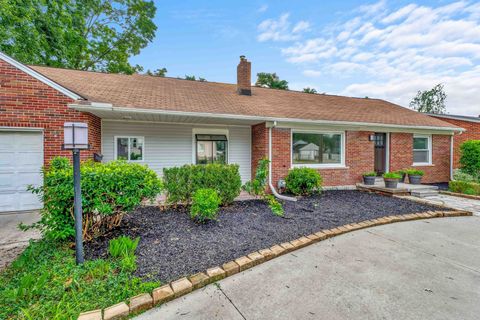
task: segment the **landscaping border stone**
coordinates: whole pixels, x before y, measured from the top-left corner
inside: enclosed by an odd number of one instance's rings
[[[228,262],[220,266],[213,267],[206,270],[205,273],[201,272],[190,276],[178,279],[153,290],[151,295],[147,293],[130,298],[130,307],[124,302],[119,303],[103,310],[103,319],[102,316],[102,310],[94,310],[81,313],[77,320],[94,320],[101,319],[106,320],[127,318],[130,312],[134,313],[146,310],[160,304],[182,296],[211,283],[245,270],[262,263],[292,251],[323,240],[339,235],[369,227],[405,221],[445,217],[472,216],[472,212],[453,209],[449,207],[441,205],[436,205],[450,210],[446,211],[440,210],[409,214],[388,216],[376,219],[353,223],[329,229],[319,231],[313,234],[307,235],[291,241],[275,245],[267,249],[262,249]],[[418,199],[418,202],[422,202],[422,199]]]

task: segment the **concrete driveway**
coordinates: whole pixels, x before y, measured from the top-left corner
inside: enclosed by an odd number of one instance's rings
[[[480,310],[480,217],[459,217],[423,220],[391,224],[353,232],[324,241],[272,260],[239,274],[230,277],[138,316],[136,320],[155,319],[479,319]]]
[[[38,211],[26,211],[22,212],[0,213],[0,270],[1,270],[18,256],[28,244],[30,239],[36,239],[40,237],[40,233],[35,230],[30,230],[25,232],[18,229],[18,225],[22,222],[25,224],[29,225],[39,220],[40,216]]]

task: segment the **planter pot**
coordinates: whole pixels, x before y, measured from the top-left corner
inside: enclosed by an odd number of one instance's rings
[[[363,176],[363,180],[365,185],[374,185],[376,177],[374,176]]]
[[[403,173],[401,178],[399,182],[404,183],[407,175],[406,173]]]
[[[417,176],[419,175],[415,176],[409,175],[409,180],[410,184],[417,185],[421,184],[422,176]]]
[[[385,178],[384,178],[385,186],[386,188],[390,188],[394,189],[398,187],[397,186],[399,181],[399,179]]]

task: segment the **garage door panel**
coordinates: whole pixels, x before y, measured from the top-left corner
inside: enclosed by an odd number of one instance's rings
[[[37,196],[26,190],[29,185],[33,185],[38,186],[42,184],[41,168],[43,164],[43,136],[41,132],[0,131],[0,211],[31,210],[41,208],[42,205]]]

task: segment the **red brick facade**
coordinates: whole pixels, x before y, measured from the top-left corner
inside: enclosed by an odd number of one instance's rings
[[[345,168],[318,169],[323,178],[325,186],[335,186],[354,185],[362,180],[362,173],[374,170],[374,144],[369,139],[369,135],[374,132],[362,131],[346,131],[345,138]],[[432,142],[433,147],[432,154],[433,166],[415,167],[425,171],[424,182],[431,183],[449,181],[450,173],[450,136],[444,135],[432,135]],[[272,131],[272,181],[275,187],[279,179],[283,179],[287,175],[291,165],[291,129],[275,128]],[[390,171],[413,167],[413,133],[390,133]],[[252,178],[259,159],[263,157],[268,157],[268,128],[262,123],[252,127]]]
[[[426,166],[415,166],[415,168],[424,171],[425,175],[421,182],[429,183],[448,182],[450,179],[450,136],[446,135],[432,135],[432,165]],[[394,171],[406,168],[411,168],[413,163],[413,134],[409,133],[390,133],[390,171]]]
[[[460,147],[462,143],[468,140],[480,140],[480,122],[474,122],[454,119],[444,118],[439,118],[442,120],[453,124],[466,130],[461,134],[455,134],[454,139],[454,168],[460,168]]]
[[[89,129],[89,141],[92,150],[82,152],[82,159],[91,158],[94,152],[100,153],[101,147],[101,119],[93,115],[76,111],[68,108],[67,104],[72,103],[73,100],[54,89],[4,61],[0,60],[0,127],[20,127],[43,128],[44,136],[44,163],[47,164],[52,157],[60,155],[71,156],[71,152],[60,150],[63,143],[63,122],[75,121],[88,123]]]

